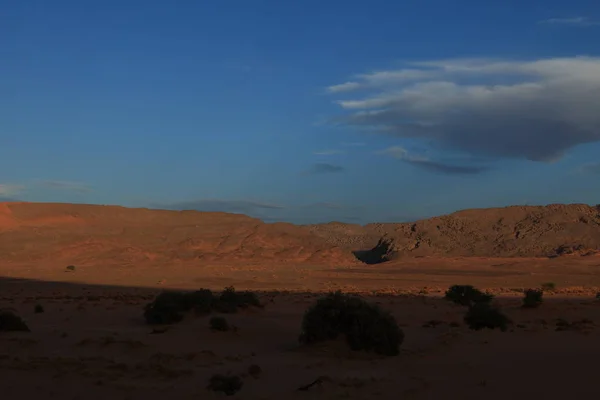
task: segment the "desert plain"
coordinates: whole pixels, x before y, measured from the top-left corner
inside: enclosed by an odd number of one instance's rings
[[[600,251],[600,208],[581,204],[470,210],[411,223],[355,225],[338,223],[300,226],[284,223],[269,224],[243,215],[125,208],[115,206],[27,203],[0,203],[0,308],[12,310],[26,321],[30,332],[0,332],[0,391],[5,399],[193,399],[227,398],[225,394],[208,390],[208,381],[214,374],[239,375],[244,385],[231,399],[428,399],[587,398],[598,395],[595,364],[600,357]],[[398,356],[388,357],[350,350],[342,339],[308,346],[298,342],[304,312],[321,296],[335,290],[357,294],[391,312],[405,334]],[[229,286],[256,293],[264,307],[247,309],[224,316],[235,329],[220,333],[209,328],[209,316],[186,314],[182,322],[160,327],[148,325],[143,317],[144,306],[163,290],[221,290]],[[494,303],[512,320],[508,330],[471,330],[464,322],[465,308],[443,299],[444,293],[453,284],[468,284],[495,295]],[[521,308],[523,291],[553,282],[554,288],[544,292],[544,302],[535,309]],[[383,236],[392,241],[384,262],[363,262]]]

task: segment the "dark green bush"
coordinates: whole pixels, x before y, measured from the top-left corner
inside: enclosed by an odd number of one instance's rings
[[[212,330],[219,331],[228,331],[230,328],[230,326],[226,319],[222,317],[219,317],[215,316],[210,319],[209,324],[210,322],[210,327]]]
[[[219,392],[223,392],[225,395],[230,396],[236,393],[241,389],[243,385],[243,381],[239,376],[233,375],[226,375],[216,374],[211,377],[209,382],[208,389],[214,391]]]
[[[29,332],[30,330],[29,328],[20,316],[9,310],[0,310],[0,330],[5,332],[10,331],[14,331]]]
[[[35,305],[34,309],[34,313],[43,313],[44,311],[44,307],[42,305],[38,304],[36,305]]]
[[[475,303],[470,306],[464,318],[465,323],[473,330],[480,330],[485,328],[492,329],[498,328],[502,331],[506,331],[507,326],[510,321],[500,310],[489,303],[483,303]]]
[[[70,265],[66,267],[66,270],[69,271],[75,271],[76,267],[74,265]]]
[[[392,315],[378,306],[367,302],[358,296],[345,295],[339,291],[330,294],[320,299],[306,311],[302,323],[302,332],[299,339],[302,344],[309,344],[336,339],[339,335],[343,335],[352,350],[360,350],[371,351],[379,354],[393,356],[399,354],[399,348],[404,338],[404,333],[398,326],[396,321]]]
[[[541,305],[543,300],[543,291],[535,289],[528,289],[524,292],[523,305],[521,305],[525,308],[535,308]]]
[[[470,306],[476,303],[490,303],[493,298],[493,296],[489,294],[481,292],[481,291],[470,285],[453,285],[446,291],[445,295],[445,299],[446,299],[460,305],[466,306]]]

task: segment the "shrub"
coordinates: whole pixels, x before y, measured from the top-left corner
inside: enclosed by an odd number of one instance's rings
[[[255,293],[244,291],[246,292],[237,292],[234,287],[230,286],[231,287],[226,287],[219,297],[218,301],[214,302],[213,307],[216,311],[224,313],[235,313],[241,308],[247,308],[251,306],[262,307],[258,298]]]
[[[211,290],[205,289],[201,289],[190,293],[186,293],[188,306],[192,309],[198,314],[206,314],[210,313],[216,300],[214,295]]]
[[[43,313],[44,311],[44,307],[42,305],[38,304],[36,305],[35,305],[34,309],[34,313]]]
[[[230,328],[229,324],[225,318],[221,317],[217,317],[215,316],[210,319],[209,324],[210,322],[210,327],[212,330],[219,331],[228,331]]]
[[[547,283],[543,283],[541,286],[542,291],[552,291],[556,290],[556,284],[553,282],[545,282]]]
[[[466,306],[470,306],[476,303],[490,303],[494,296],[484,293],[474,287],[470,285],[453,285],[446,291],[445,295],[445,299],[446,299],[460,305]]]
[[[152,302],[145,306],[144,317],[148,324],[170,324],[178,322],[182,320],[183,316],[181,313],[189,309],[185,294],[181,292],[166,291],[159,294]]]
[[[76,267],[74,265],[70,265],[66,267],[66,270],[69,271],[75,271]]]
[[[535,308],[542,304],[543,291],[535,289],[527,289],[524,296],[523,301],[523,308]]]
[[[473,330],[480,330],[485,328],[492,329],[498,328],[502,331],[506,331],[507,326],[510,321],[500,310],[487,303],[478,302],[470,306],[464,318],[465,323]]]
[[[14,331],[29,332],[30,330],[29,328],[20,316],[9,310],[0,310],[0,331]]]
[[[239,376],[233,375],[229,376],[225,375],[217,374],[211,377],[209,382],[208,389],[218,392],[222,392],[228,396],[232,395],[239,391],[243,387],[243,382]]]
[[[182,313],[189,311],[193,309],[197,314],[207,314],[213,311],[225,313],[235,313],[241,308],[246,308],[251,306],[262,307],[256,294],[249,292],[236,292],[233,287],[227,287],[217,298],[209,289],[202,289],[192,292],[166,291],[160,293],[152,302],[145,306],[144,312],[144,316],[148,324],[169,324],[181,321],[183,317]]]
[[[360,350],[371,351],[379,354],[393,356],[399,354],[399,348],[404,338],[404,333],[398,326],[396,320],[389,312],[382,310],[379,306],[369,303],[357,296],[346,295],[338,291],[320,299],[306,311],[302,323],[302,332],[299,339],[301,343],[310,344],[335,339],[340,335],[344,335],[348,344],[352,350]]]

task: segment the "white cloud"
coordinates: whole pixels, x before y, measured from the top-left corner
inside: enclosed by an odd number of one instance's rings
[[[356,75],[356,79],[363,81],[361,82],[351,81],[340,84],[329,86],[326,90],[331,93],[335,93],[348,92],[371,87],[384,86],[393,83],[400,83],[404,82],[430,78],[434,75],[433,71],[429,71],[417,69],[403,69],[405,70],[389,71],[379,71],[367,74],[362,74]]]
[[[360,88],[360,84],[356,82],[346,82],[344,83],[335,85],[327,87],[327,91],[331,93],[335,93],[349,91],[354,90]]]
[[[545,161],[558,159],[567,150],[575,145],[600,141],[600,57],[573,57],[528,61],[473,59],[443,60],[413,62],[404,70],[362,75],[361,87],[371,89],[371,95],[335,102],[350,113],[340,118],[347,124],[400,137],[420,138],[440,145],[478,155],[522,158]],[[416,67],[421,68],[423,74],[414,73]],[[398,76],[407,77],[401,81],[392,77]]]
[[[17,195],[24,191],[25,187],[21,185],[11,184],[0,184],[0,196],[12,196]]]
[[[600,22],[596,21],[593,21],[586,17],[572,17],[568,18],[551,18],[537,22],[541,24],[564,25],[586,27],[600,25]]]

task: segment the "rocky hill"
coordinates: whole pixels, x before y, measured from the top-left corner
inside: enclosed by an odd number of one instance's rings
[[[464,210],[447,215],[418,221],[413,223],[370,224],[363,226],[334,223],[309,226],[310,231],[320,236],[333,245],[358,250],[365,250],[374,246],[383,235],[393,240],[393,249],[397,256],[474,256],[497,257],[522,257],[555,256],[569,254],[588,254],[600,250],[600,206],[591,206],[580,204],[561,205],[556,204],[545,206],[514,206],[502,208]]]
[[[221,262],[275,260],[279,262],[299,262],[338,265],[357,262],[351,252],[331,244],[304,228],[285,223],[266,224],[259,220],[237,214],[139,209],[112,206],[38,203],[0,203],[0,260],[4,262],[26,262],[37,261],[84,264],[100,262],[130,264],[148,261],[167,264],[174,261],[185,261],[200,260],[207,262]]]
[[[284,223],[267,224],[257,219],[237,214],[137,209],[114,206],[32,203],[0,203],[0,261],[6,262],[110,263],[133,264],[150,261],[161,265],[176,261],[231,262],[253,262],[269,261],[329,265],[352,265],[358,263],[354,255],[373,248],[383,236],[391,246],[377,249],[377,254],[384,254],[388,258],[423,256],[546,257],[574,254],[586,255],[600,251],[600,208],[586,205],[513,206],[504,208],[467,210],[411,223],[358,225],[335,223],[301,226]]]

